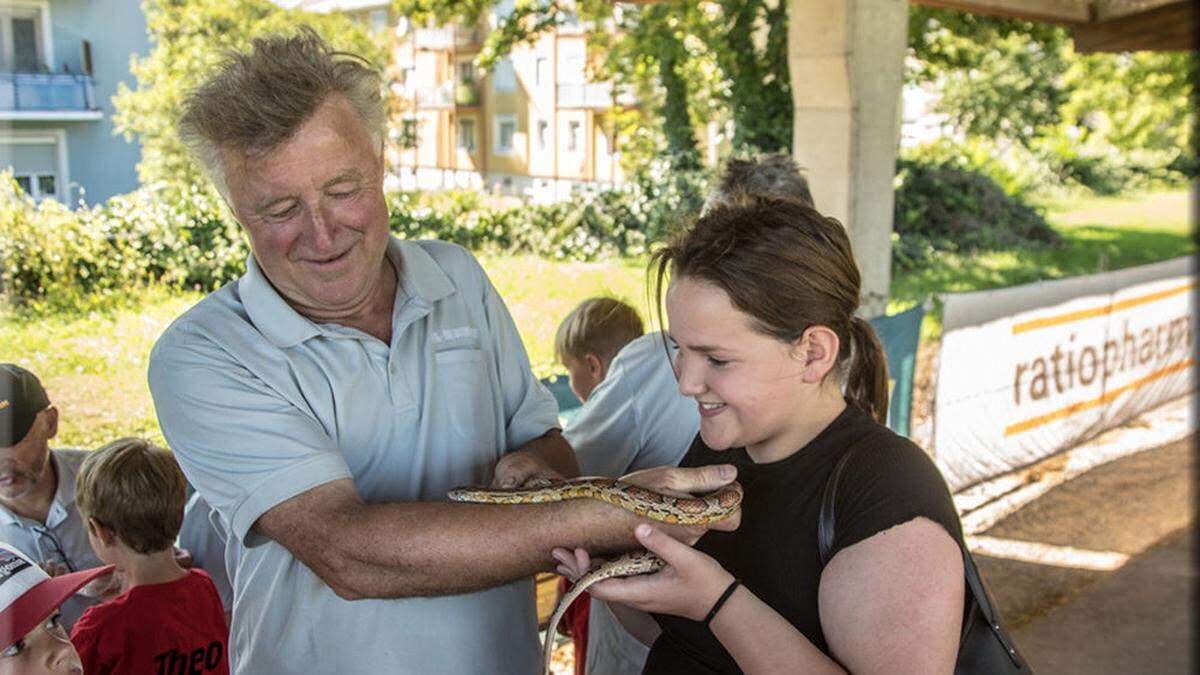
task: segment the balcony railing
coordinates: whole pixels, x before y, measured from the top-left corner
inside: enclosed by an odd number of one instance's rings
[[[421,88],[417,90],[417,103],[418,107],[432,108],[439,107],[449,107],[455,102],[449,84]]]
[[[439,27],[437,28],[420,28],[415,31],[415,44],[418,49],[439,50],[451,49],[455,43],[454,27]]]
[[[557,103],[559,107],[570,108],[607,108],[613,106],[613,88],[611,83],[559,83],[557,93]]]
[[[475,106],[479,104],[480,98],[480,89],[477,83],[462,83],[457,86],[455,90],[455,104],[459,106]]]
[[[94,101],[93,80],[89,75],[65,73],[58,74],[46,73],[9,73],[0,73],[0,112],[93,112],[99,110]]]

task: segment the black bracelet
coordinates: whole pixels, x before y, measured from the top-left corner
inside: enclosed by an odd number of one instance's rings
[[[736,577],[728,586],[713,606],[705,618],[703,623],[707,628],[711,622],[719,611],[741,583]]]

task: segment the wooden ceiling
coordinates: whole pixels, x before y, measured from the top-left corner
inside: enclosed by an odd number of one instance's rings
[[[1072,27],[1077,51],[1082,53],[1148,50],[1169,51],[1195,49],[1200,31],[1200,12],[1193,0],[911,0],[916,4],[1034,20]]]

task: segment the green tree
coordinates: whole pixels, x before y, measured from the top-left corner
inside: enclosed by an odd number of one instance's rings
[[[915,6],[910,8],[908,81],[932,87],[940,96],[936,106],[968,140],[982,139],[1002,147],[1017,144],[1062,181],[1081,184],[1099,192],[1118,192],[1144,179],[1157,180],[1195,173],[1195,159],[1189,150],[1196,118],[1191,99],[1198,60],[1193,53],[1152,52],[1076,54],[1068,29],[1033,22],[982,16],[964,12]]]
[[[278,32],[294,32],[301,23],[308,24],[337,48],[359,54],[382,68],[387,63],[384,41],[372,35],[368,29],[339,14],[318,14],[282,9],[267,0],[145,0],[142,4],[153,49],[145,56],[134,59],[130,69],[137,79],[137,87],[132,89],[122,84],[114,98],[116,131],[141,141],[142,155],[137,169],[142,184],[161,184],[177,194],[207,183],[179,140],[175,126],[176,116],[185,95],[229,49],[245,49],[255,37]]]

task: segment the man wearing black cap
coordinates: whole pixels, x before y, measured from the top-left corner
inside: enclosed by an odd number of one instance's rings
[[[37,377],[31,372],[13,364],[0,364],[0,539],[36,561],[52,576],[103,565],[90,546],[85,525],[75,505],[75,477],[86,452],[79,450],[50,449],[49,442],[57,434],[58,414]],[[77,595],[62,606],[64,622],[68,629],[92,601]]]

